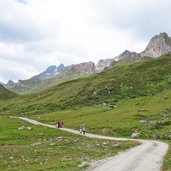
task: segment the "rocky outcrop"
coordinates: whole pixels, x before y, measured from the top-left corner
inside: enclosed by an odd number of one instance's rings
[[[126,50],[121,54],[118,56],[114,58],[117,60],[124,60],[135,61],[139,61],[145,59],[147,57],[151,57],[155,58],[166,54],[170,52],[171,52],[171,38],[166,34],[168,33],[161,33],[158,35],[156,35],[153,37],[152,38],[143,52],[139,53],[133,52],[129,52],[131,51]]]
[[[7,86],[14,86],[15,85],[14,81],[10,80],[9,80],[6,85]]]
[[[65,67],[63,64],[62,64],[57,67],[54,65],[53,65],[49,67],[43,72],[38,75],[31,78],[27,80],[20,80],[12,86],[8,87],[10,89],[14,91],[15,92],[22,94],[28,92],[34,92],[46,89],[47,88],[57,84],[75,79],[87,76],[92,74],[95,73],[95,64],[92,62],[84,62],[86,63],[82,63]]]
[[[146,56],[150,57],[154,57],[155,58],[166,54],[170,52],[171,52],[171,38],[166,34],[168,33],[160,33],[159,35],[155,35],[150,41],[145,49],[141,54],[142,57]]]
[[[140,54],[135,52],[131,52],[127,50],[126,49],[123,53],[116,57],[117,60],[126,60],[133,61],[137,61],[142,59]]]
[[[52,65],[47,68],[46,70],[39,74],[31,78],[36,79],[43,80],[51,78],[55,76],[65,69],[66,67],[62,64],[61,64],[58,66]]]
[[[57,71],[57,66],[53,65],[51,66],[49,66],[45,71],[45,73],[53,73]]]
[[[115,60],[116,59],[112,58],[110,59],[101,59],[96,65],[96,71],[99,72],[103,71],[104,69],[105,68],[110,66]]]
[[[19,81],[15,84],[16,85],[14,86],[20,88],[18,87],[22,88],[25,88],[26,86],[23,80],[17,80]]]
[[[64,64],[60,64],[57,68],[57,72],[59,72],[63,71],[66,67],[65,68]]]
[[[73,72],[82,73],[89,74],[94,73],[96,68],[95,69],[95,64],[94,63],[90,61],[91,62],[86,62],[78,64],[72,65],[66,68],[65,70],[68,72]]]

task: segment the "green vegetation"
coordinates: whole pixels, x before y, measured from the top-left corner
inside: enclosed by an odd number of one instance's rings
[[[47,128],[40,126],[36,126],[17,119],[12,119],[5,117],[0,117],[0,170],[7,171],[23,171],[21,170],[30,171],[44,170],[67,171],[79,171],[83,170],[88,166],[88,162],[99,159],[103,158],[108,157],[117,153],[120,151],[125,150],[138,144],[139,143],[127,142],[118,142],[106,140],[101,140],[89,139],[85,137],[80,136],[71,134],[57,129]],[[19,130],[22,126],[24,126],[24,130]],[[30,127],[32,130],[27,129]]]
[[[107,106],[100,105],[91,107],[85,107],[78,110],[77,109],[67,110],[59,112],[56,112],[38,115],[32,115],[32,118],[39,120],[46,123],[51,123],[57,120],[64,120],[66,126],[75,129],[79,129],[80,124],[86,124],[89,132],[93,133],[106,135],[118,137],[130,137],[132,132],[141,132],[140,137],[147,139],[153,139],[157,136],[161,136],[158,138],[165,141],[171,146],[171,140],[168,140],[169,135],[171,138],[171,88],[155,95],[147,96],[132,99],[122,100],[116,103],[117,107],[111,110],[109,110]],[[170,148],[164,164],[164,170],[168,170],[171,169],[171,148]],[[161,114],[167,112],[169,117],[164,118]],[[140,122],[144,120],[146,122]]]
[[[131,63],[127,64],[123,63],[114,63],[112,68],[107,69],[103,72],[93,76],[66,82],[41,92],[33,94],[19,96],[15,98],[6,101],[0,100],[0,116],[17,115],[31,117],[46,123],[50,123],[59,120],[64,120],[66,127],[77,129],[79,128],[80,124],[86,124],[89,132],[119,137],[130,137],[132,132],[140,132],[141,138],[154,139],[158,138],[171,144],[170,140],[171,134],[171,67],[171,54],[155,59],[148,59],[141,62]],[[170,148],[164,164],[164,170],[171,170],[171,150]],[[168,116],[164,118],[163,113],[166,113]],[[114,107],[112,110],[110,106]]]
[[[92,73],[86,73],[83,69],[83,72],[80,67],[80,70],[75,70],[71,69],[62,71],[61,73],[53,77],[48,79],[40,80],[34,77],[27,80],[20,80],[20,84],[23,86],[14,85],[16,86],[8,87],[10,91],[12,91],[19,94],[27,94],[36,92],[44,90],[50,87],[52,87],[58,84],[66,82],[66,81],[75,80],[79,78],[84,78],[88,76],[94,74]]]
[[[72,108],[80,108],[84,106],[92,106],[98,104],[106,103],[115,104],[118,100],[125,99],[130,99],[138,97],[145,96],[154,95],[166,89],[169,89],[171,85],[171,55],[167,55],[156,59],[151,59],[136,63],[128,65],[115,66],[101,73],[87,78],[79,79],[63,83],[54,87],[41,92],[35,94],[19,96],[18,98],[11,100],[4,104],[0,103],[9,113],[12,112],[12,114],[24,113],[28,112],[34,114],[42,113],[51,112],[59,110],[64,110]],[[4,109],[2,112],[5,113]]]
[[[170,135],[171,125],[171,90],[166,90],[154,96],[149,96],[136,98],[132,99],[122,100],[116,103],[116,108],[112,109],[108,109],[108,106],[98,105],[90,107],[84,107],[80,109],[71,109],[63,111],[49,113],[45,114],[35,115],[30,116],[37,120],[44,122],[49,123],[53,122],[57,120],[63,120],[66,122],[66,126],[75,129],[79,129],[80,124],[86,124],[90,132],[107,135],[114,136],[130,137],[131,133],[134,131],[141,131],[141,137],[146,138],[152,138],[151,135],[158,134],[163,135],[165,134]],[[160,113],[168,112],[168,117],[164,118]],[[146,120],[147,122],[142,123],[140,122]],[[149,122],[154,121],[156,122]]]
[[[0,100],[4,100],[12,98],[16,96],[18,95],[16,94],[12,92],[11,92],[5,88],[0,84]]]
[[[165,158],[163,167],[162,171],[170,171],[171,169],[171,141],[164,141],[169,144],[169,150]]]

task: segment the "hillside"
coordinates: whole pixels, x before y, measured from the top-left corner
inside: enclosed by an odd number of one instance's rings
[[[171,87],[171,56],[170,54],[154,59],[149,59],[144,61],[131,64],[127,65],[118,65],[116,61],[113,65],[113,67],[93,76],[87,78],[79,79],[63,83],[49,89],[36,94],[26,95],[18,97],[15,101],[11,100],[9,104],[5,104],[6,109],[12,111],[16,113],[24,113],[29,111],[29,113],[45,113],[51,111],[63,110],[69,108],[79,108],[83,106],[93,106],[93,105],[106,103],[107,104],[115,104],[118,100],[134,98],[142,96],[151,96]]]
[[[169,54],[155,59],[147,59],[143,61],[135,63],[125,63],[125,61],[114,62],[112,67],[96,75],[86,78],[66,82],[44,91],[33,94],[20,96],[6,101],[0,101],[0,115],[16,115],[31,117],[42,122],[51,124],[59,120],[64,120],[66,127],[70,128],[79,129],[80,124],[86,123],[88,132],[120,137],[130,137],[133,132],[140,132],[140,138],[153,139],[161,139],[167,142],[171,146],[170,138],[171,120],[170,116],[171,112],[171,55]],[[163,170],[170,170],[171,166],[171,150],[169,150],[164,162]],[[113,105],[114,109],[111,110]]]
[[[161,33],[158,35],[156,35],[152,37],[144,51],[140,53],[132,52],[128,50],[126,50],[118,56],[112,58],[106,59],[101,59],[96,65],[92,62],[86,62],[78,64],[67,66],[63,66],[65,65],[61,64],[58,66],[53,65],[49,66],[46,70],[35,76],[27,80],[20,80],[16,83],[10,80],[9,81],[6,85],[4,84],[5,87],[10,90],[19,94],[26,94],[41,91],[49,88],[61,83],[68,81],[86,77],[93,74],[101,72],[105,69],[111,67],[112,63],[116,63],[116,60],[120,61],[119,64],[122,63],[123,66],[124,62],[127,66],[127,63],[132,63],[146,60],[146,58],[156,58],[162,55],[165,55],[171,52],[171,38],[166,34],[168,33]]]
[[[9,99],[16,96],[16,94],[12,92],[11,92],[5,88],[0,84],[0,100],[1,100]]]
[[[19,94],[26,94],[40,91],[61,83],[72,80],[86,77],[95,73],[95,66],[93,62],[85,62],[83,63],[82,63],[65,67],[62,64],[57,67],[55,66],[51,66],[49,67],[43,72],[38,75],[26,80],[20,80],[16,83],[11,85],[5,85],[8,89]]]
[[[152,96],[139,97],[131,99],[123,99],[116,103],[117,107],[112,110],[108,110],[108,106],[102,105],[88,107],[84,107],[78,110],[73,109],[69,109],[64,111],[58,111],[50,113],[37,115],[28,116],[26,117],[31,117],[42,122],[51,124],[57,120],[64,120],[66,127],[71,128],[78,130],[81,124],[83,123],[87,125],[88,132],[93,133],[107,135],[115,137],[131,137],[132,132],[140,132],[140,139],[158,139],[167,142],[170,146],[170,150],[165,158],[165,162],[162,170],[167,171],[171,169],[171,116],[171,89],[168,89],[154,95]]]

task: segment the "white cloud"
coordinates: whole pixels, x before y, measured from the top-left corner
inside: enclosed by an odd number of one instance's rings
[[[96,62],[101,58],[107,58],[116,56],[126,49],[139,52],[144,49],[151,36],[160,32],[166,31],[169,33],[171,26],[167,19],[171,16],[170,8],[171,1],[167,0],[153,0],[149,1],[145,0],[89,0],[21,0],[0,0],[0,69],[0,81],[6,81],[9,79],[26,79],[40,72],[50,65],[52,64],[57,65],[61,63],[67,64],[78,63],[90,60]]]

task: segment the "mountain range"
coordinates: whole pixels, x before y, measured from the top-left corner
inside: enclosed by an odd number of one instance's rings
[[[102,73],[94,74],[92,76],[69,81],[54,86],[42,91],[30,94],[24,95],[19,95],[15,98],[11,99],[5,103],[4,101],[0,101],[1,107],[6,108],[2,112],[10,111],[6,114],[13,114],[26,113],[33,114],[53,112],[62,110],[71,109],[79,109],[85,106],[104,105],[115,105],[119,101],[125,99],[133,99],[141,97],[151,97],[163,92],[164,91],[170,91],[171,79],[171,54],[169,54],[156,58],[148,58],[142,61],[126,64],[123,65],[122,60],[120,65],[113,63],[109,69],[105,69]],[[3,88],[4,92],[6,90]],[[164,96],[163,98],[168,98]]]
[[[49,79],[57,75],[66,68],[63,64],[61,64],[58,66],[52,65],[47,68],[46,70],[41,73],[37,75],[32,77],[31,79],[37,79],[42,80]]]
[[[27,93],[39,91],[53,86],[57,84],[76,79],[85,77],[94,74],[101,72],[105,69],[110,67],[113,63],[125,61],[126,63],[133,62],[142,61],[150,57],[151,58],[156,58],[162,55],[164,55],[170,52],[171,52],[171,38],[166,34],[168,33],[161,33],[158,35],[153,36],[145,49],[145,50],[140,53],[134,52],[130,52],[129,50],[125,50],[124,52],[117,56],[109,59],[102,59],[96,64],[90,61],[91,62],[86,62],[78,64],[68,66],[64,66],[64,64],[61,64],[58,66],[53,65],[48,67],[46,70],[35,76],[27,80],[20,80],[16,83],[15,83],[11,80],[9,80],[7,84],[4,84],[5,87],[10,90],[14,92],[22,94]]]
[[[42,159],[35,161],[35,158],[49,154],[52,158],[56,158],[57,153],[64,153],[64,159],[68,163],[62,163],[61,167],[72,171],[75,165],[76,170],[80,170],[79,164],[83,161],[74,158],[69,147],[73,147],[77,143],[77,151],[82,157],[82,147],[87,142],[86,147],[90,147],[90,142],[83,137],[76,137],[71,140],[72,135],[67,134],[63,136],[63,131],[48,129],[35,125],[31,125],[17,119],[19,116],[34,119],[40,122],[51,125],[60,120],[65,122],[65,127],[79,130],[81,124],[85,124],[88,132],[106,136],[117,137],[130,137],[134,133],[138,133],[141,139],[157,139],[169,144],[168,152],[162,167],[163,171],[167,171],[171,169],[171,143],[170,141],[171,119],[171,57],[169,39],[165,34],[161,34],[150,42],[144,51],[140,53],[132,52],[127,50],[115,58],[101,60],[96,65],[92,62],[87,62],[79,64],[68,66],[61,65],[48,67],[45,71],[35,76],[28,80],[20,80],[17,84],[10,80],[8,86],[14,86],[18,91],[31,92],[42,90],[38,92],[22,95],[18,95],[8,90],[0,84],[0,94],[1,142],[1,148],[4,155],[9,154],[6,158],[3,157],[1,163],[7,163],[7,165],[2,165],[2,170],[9,169],[9,164],[13,159],[19,163],[14,162],[11,166],[12,169],[23,170],[24,164],[26,169],[31,168],[31,170],[43,168],[45,170],[57,169],[57,165],[52,166],[53,161],[48,157],[47,162]],[[108,147],[109,141],[102,141],[99,143],[93,141],[90,152],[97,156],[97,151],[99,151],[99,145],[110,150],[108,154],[118,153],[118,142],[114,142]],[[29,161],[21,163],[21,156],[24,154]],[[48,146],[53,151],[58,152],[51,155]],[[127,142],[129,147],[133,147],[131,143]],[[88,161],[86,157],[87,163],[93,159],[91,157]],[[70,158],[65,158],[69,154],[71,154]],[[162,45],[167,42],[167,47]],[[64,149],[69,149],[68,153]],[[61,143],[64,144],[61,149]],[[80,146],[77,142],[81,142]],[[33,150],[29,149],[33,146]],[[124,144],[124,151],[126,147]],[[5,161],[9,158],[8,162]]]

